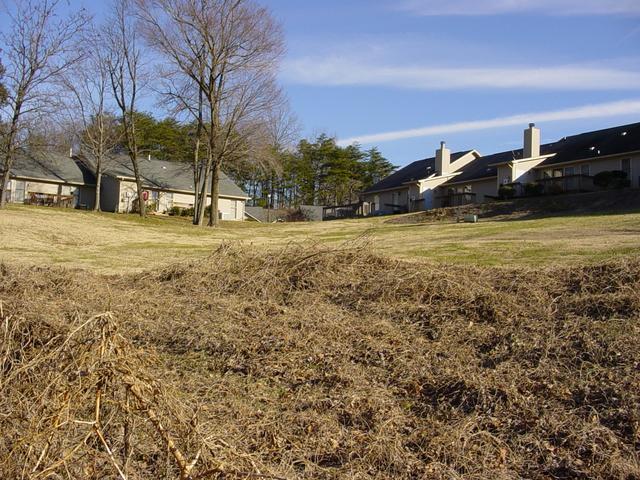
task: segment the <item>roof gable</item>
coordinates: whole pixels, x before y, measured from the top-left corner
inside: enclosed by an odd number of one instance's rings
[[[435,157],[425,159],[416,161],[398,170],[392,174],[366,190],[362,193],[369,193],[397,188],[401,187],[408,183],[421,181],[435,173]],[[464,156],[472,152],[472,150],[461,152],[457,152],[451,155],[451,163],[455,162]]]

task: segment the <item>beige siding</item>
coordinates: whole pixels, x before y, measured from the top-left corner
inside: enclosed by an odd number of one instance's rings
[[[475,199],[475,203],[481,203],[490,199],[487,196],[497,197],[496,179],[488,179],[486,180],[481,180],[468,183],[472,188],[471,192],[476,194]]]
[[[520,161],[514,163],[512,172],[512,176],[513,182],[518,182],[522,184],[530,183],[536,181],[536,173],[534,169],[536,167],[540,164],[545,161],[546,158],[538,158],[536,159]]]
[[[625,155],[603,159],[585,160],[576,162],[564,163],[560,165],[551,166],[539,169],[540,173],[546,170],[561,169],[572,168],[576,169],[576,173],[580,173],[580,170],[583,165],[589,165],[590,176],[594,176],[604,171],[621,170],[621,159],[631,159],[631,176],[629,179],[633,187],[640,187],[639,183],[640,169],[640,155],[637,154],[633,155]]]
[[[513,183],[513,172],[511,167],[507,165],[502,165],[497,168],[498,173],[497,178],[497,189],[501,185],[508,183]]]
[[[170,208],[174,206],[182,208],[192,208],[194,204],[194,194],[162,192],[160,190],[157,195],[158,209],[159,213],[166,213]],[[244,214],[245,200],[219,197],[219,210],[222,214],[222,220],[239,221],[244,220]],[[136,195],[136,187],[134,182],[120,181],[119,207],[118,212],[130,212]],[[149,200],[157,196],[150,192]],[[211,199],[209,196],[207,205],[211,205]]]

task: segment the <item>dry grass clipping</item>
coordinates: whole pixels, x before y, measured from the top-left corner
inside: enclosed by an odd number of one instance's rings
[[[617,261],[571,269],[521,270],[442,266],[429,268],[367,254],[366,244],[333,250],[306,245],[259,253],[223,246],[207,260],[128,277],[105,277],[56,269],[16,269],[4,266],[0,272],[0,479],[70,478],[185,479],[208,478],[429,478],[436,479],[597,478],[630,480],[640,478],[640,260]]]

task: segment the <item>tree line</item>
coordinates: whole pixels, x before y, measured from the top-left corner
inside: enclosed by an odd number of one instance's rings
[[[101,176],[116,152],[128,155],[134,172],[138,199],[144,198],[139,159],[147,156],[191,162],[194,176],[194,224],[204,225],[206,211],[217,212],[220,171],[224,170],[250,193],[255,204],[265,204],[269,198],[273,206],[294,206],[300,204],[334,204],[354,201],[358,191],[390,172],[393,167],[375,150],[363,151],[359,146],[341,147],[326,134],[311,140],[297,140],[298,125],[275,78],[284,50],[283,31],[268,9],[253,0],[111,0],[105,18],[97,20],[82,9],[69,12],[62,0],[11,0],[2,3],[9,27],[0,33],[0,153],[3,162],[0,183],[0,209],[4,204],[10,169],[20,149],[42,143],[49,144],[73,142],[90,162],[96,174],[96,206],[99,210]],[[166,118],[159,120],[141,111],[141,99],[153,97]],[[218,216],[212,213],[207,224],[218,225]],[[145,216],[145,202],[139,202],[139,214]],[[205,208],[210,191],[212,209]]]

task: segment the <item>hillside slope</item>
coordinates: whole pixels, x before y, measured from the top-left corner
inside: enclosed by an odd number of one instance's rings
[[[422,266],[372,255],[358,244],[352,250],[294,246],[260,253],[223,246],[205,261],[124,277],[105,277],[82,271],[2,266],[0,276],[0,478],[171,478],[446,479],[579,478],[640,479],[640,257],[575,268],[524,270],[452,266]]]

